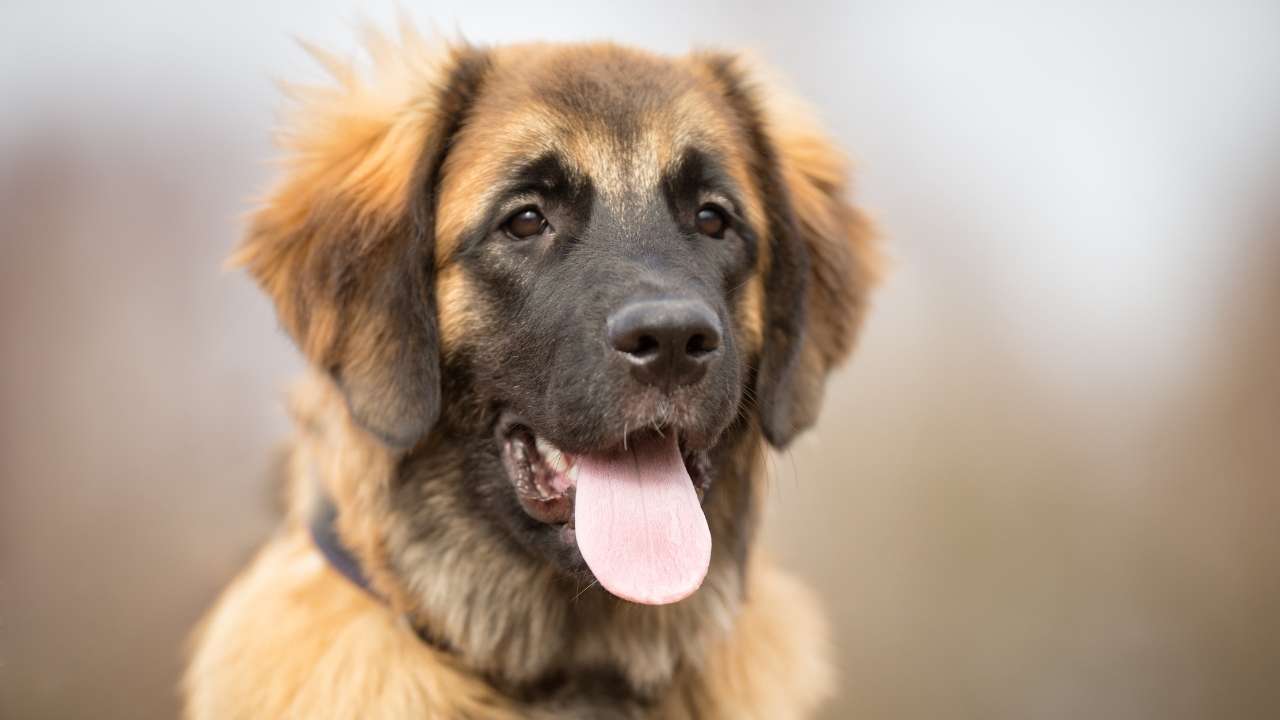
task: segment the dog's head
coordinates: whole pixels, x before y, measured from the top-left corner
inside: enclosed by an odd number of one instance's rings
[[[864,219],[846,201],[844,163],[820,133],[778,109],[778,100],[735,58],[711,53],[672,60],[609,45],[536,46],[485,50],[461,46],[429,62],[408,51],[382,63],[380,78],[367,85],[339,67],[342,87],[306,99],[292,174],[257,215],[239,257],[275,300],[282,321],[311,361],[330,373],[345,397],[353,421],[389,447],[411,454],[430,436],[443,436],[468,447],[467,477],[489,518],[539,555],[572,570],[583,561],[614,594],[644,602],[668,602],[693,592],[705,571],[711,541],[698,504],[717,475],[716,450],[732,432],[760,432],[778,448],[815,421],[825,375],[848,353],[874,276],[874,255]]]

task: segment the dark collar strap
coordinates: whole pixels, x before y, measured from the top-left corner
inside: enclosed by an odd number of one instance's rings
[[[373,589],[358,560],[340,538],[336,530],[337,507],[323,491],[318,489],[318,500],[309,524],[310,535],[317,548],[334,569],[379,602],[389,607],[389,602]],[[528,701],[552,696],[561,691],[571,679],[562,673],[556,672],[543,679],[521,687],[512,687],[486,675],[480,676],[499,693]],[[651,701],[639,695],[617,673],[611,674],[607,670],[594,672],[589,676],[597,685],[606,682],[616,695],[646,705]],[[434,635],[428,628],[415,626],[408,616],[402,616],[406,624],[423,643],[438,651],[456,656],[458,651],[445,640]]]
[[[309,524],[309,530],[313,542],[332,568],[355,585],[383,604],[387,604],[385,599],[373,589],[358,560],[342,541],[336,530],[337,507],[327,495],[320,491],[318,500]],[[448,642],[437,637],[426,628],[418,628],[406,617],[406,623],[423,642],[438,650],[452,654],[456,652]]]
[[[377,599],[383,600],[372,588],[357,559],[342,542],[337,533],[335,524],[337,516],[337,507],[326,495],[322,497],[311,517],[310,532],[313,542],[332,567],[354,584]]]

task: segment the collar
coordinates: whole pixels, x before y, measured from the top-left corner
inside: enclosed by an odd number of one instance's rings
[[[337,531],[336,522],[338,512],[337,507],[326,493],[321,489],[309,523],[309,532],[313,543],[331,567],[353,584],[390,609],[390,602],[373,588],[359,561],[352,551],[343,543]],[[416,626],[407,615],[401,615],[402,620],[422,642],[439,651],[456,655],[456,650],[445,640],[436,636],[428,628]]]
[[[317,499],[309,523],[309,533],[314,544],[331,567],[378,602],[391,609],[390,602],[374,589],[355,554],[342,542],[336,527],[338,508],[322,488],[317,488]],[[512,687],[493,677],[481,674],[481,678],[501,694],[524,701],[534,701],[556,695],[571,683],[571,677],[557,671],[547,677],[524,686]],[[593,687],[605,687],[616,698],[622,698],[647,706],[652,701],[636,693],[620,674],[607,668],[578,673],[578,681]],[[439,637],[426,628],[415,625],[410,617],[402,614],[400,618],[404,625],[426,645],[437,651],[456,657],[459,651],[446,640]]]
[[[380,601],[385,601],[372,588],[358,560],[342,541],[338,535],[335,524],[337,513],[336,505],[326,495],[322,497],[312,515],[309,527],[311,537],[313,542],[332,568],[358,587]]]

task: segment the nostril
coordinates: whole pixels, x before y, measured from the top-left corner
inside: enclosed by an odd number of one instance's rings
[[[699,333],[690,337],[686,344],[685,350],[687,355],[694,358],[700,358],[709,354],[718,348],[718,344],[703,334]]]
[[[629,354],[642,359],[657,354],[660,348],[660,342],[656,337],[646,334],[642,334],[636,339],[632,347],[625,351]]]

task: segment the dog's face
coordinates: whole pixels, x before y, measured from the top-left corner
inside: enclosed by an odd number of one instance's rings
[[[310,141],[332,156],[312,154],[258,218],[242,257],[277,300],[283,321],[313,360],[332,373],[347,400],[353,419],[389,446],[412,454],[431,433],[465,447],[467,493],[476,500],[477,520],[491,522],[542,559],[573,573],[587,564],[608,590],[640,602],[669,602],[693,592],[705,571],[711,540],[697,504],[711,491],[725,435],[761,429],[774,445],[784,444],[815,417],[823,376],[847,352],[873,270],[862,220],[844,201],[841,163],[818,136],[771,125],[760,98],[731,59],[711,55],[672,60],[612,47],[523,46],[490,51],[460,49],[440,64],[434,84],[410,85],[403,106],[365,127],[336,108]],[[335,137],[337,120],[348,120],[347,136]]]

